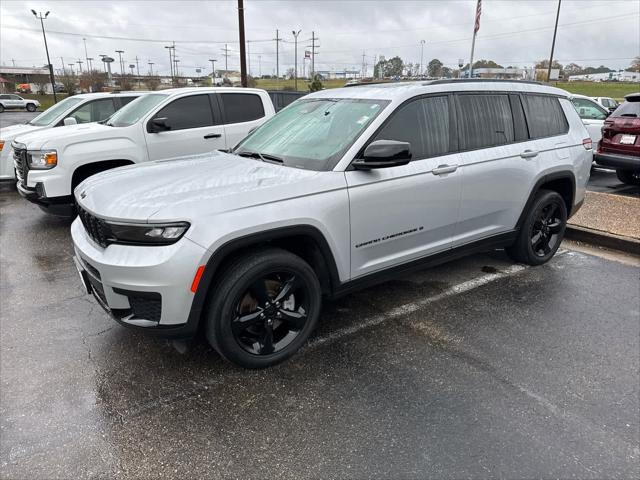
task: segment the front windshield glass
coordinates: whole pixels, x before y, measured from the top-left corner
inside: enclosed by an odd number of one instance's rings
[[[82,102],[85,98],[69,97],[52,106],[30,121],[28,123],[35,126],[46,126],[57,120],[57,119],[61,114]]]
[[[387,105],[388,101],[337,98],[333,99],[320,98],[296,101],[260,127],[244,140],[234,149],[234,153],[240,155],[261,154],[268,161],[274,157],[288,166],[319,171],[332,168],[341,156],[381,111]]]
[[[117,127],[124,127],[132,125],[138,121],[157,105],[168,97],[163,94],[149,94],[140,97],[134,100],[113,114],[106,123],[106,125]]]

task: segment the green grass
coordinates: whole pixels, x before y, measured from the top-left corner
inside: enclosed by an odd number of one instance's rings
[[[261,88],[267,90],[280,90],[285,89],[294,90],[294,80],[256,79],[256,84],[257,88]],[[338,88],[344,86],[347,80],[341,79],[331,79],[323,81],[323,86],[326,88]],[[303,79],[298,79],[297,86],[298,91],[308,92],[308,82]]]
[[[41,105],[38,111],[43,111],[51,107],[54,103],[53,95],[48,94],[42,95],[35,94],[18,94],[22,97],[26,99],[33,99],[38,101]],[[56,94],[58,102],[63,99],[68,95],[65,93],[58,93]]]
[[[623,100],[626,94],[640,92],[640,86],[638,83],[624,82],[552,82],[553,85],[572,93],[584,95],[592,97],[611,97],[619,101]]]

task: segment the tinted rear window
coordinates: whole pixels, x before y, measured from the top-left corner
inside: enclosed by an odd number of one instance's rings
[[[225,123],[229,124],[246,122],[262,118],[265,114],[262,101],[260,96],[254,94],[236,93],[222,93],[220,96],[222,101],[225,117]]]
[[[569,128],[567,121],[559,101],[556,97],[540,95],[530,95],[528,94],[523,96],[524,105],[530,136],[533,139],[554,136],[564,134],[568,132]]]
[[[636,117],[640,117],[640,101],[630,102],[627,101],[619,106],[610,117],[616,117],[627,116],[631,117],[635,116]]]
[[[497,146],[515,142],[514,123],[508,95],[474,95],[458,95],[457,111],[460,145],[461,150],[469,150],[486,147]]]

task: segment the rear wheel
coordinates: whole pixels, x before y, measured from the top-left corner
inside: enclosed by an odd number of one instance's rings
[[[0,113],[4,112],[5,109],[3,105],[1,103],[0,105]]]
[[[30,103],[26,105],[26,110],[30,112],[35,112],[36,110],[36,105],[32,103]]]
[[[214,295],[209,305],[206,332],[208,341],[226,360],[246,368],[264,368],[281,362],[293,355],[303,344],[315,327],[321,308],[321,290],[319,282],[312,268],[301,258],[284,250],[272,248],[261,250],[247,256],[239,257],[227,267],[213,287]]]
[[[567,210],[564,200],[557,192],[546,190],[540,190],[536,195],[532,205],[513,245],[505,250],[516,261],[531,265],[540,265],[550,260],[557,251],[565,233],[567,217]]]
[[[616,172],[618,179],[622,182],[626,184],[633,185],[640,185],[640,170],[627,170],[618,169]]]

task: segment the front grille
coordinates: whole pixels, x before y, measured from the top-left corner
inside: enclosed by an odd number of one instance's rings
[[[18,181],[22,184],[22,186],[26,187],[29,168],[27,150],[20,148],[14,148],[14,164]]]
[[[111,231],[109,226],[106,221],[95,216],[86,211],[82,207],[78,206],[78,214],[85,229],[91,239],[104,248],[106,248],[111,242]]]

